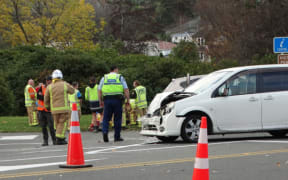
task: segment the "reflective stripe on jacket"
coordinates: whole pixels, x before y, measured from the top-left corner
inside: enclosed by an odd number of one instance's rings
[[[52,81],[54,82],[47,87],[48,91],[46,91],[44,98],[45,108],[46,106],[46,108],[50,106],[51,112],[53,114],[63,113],[70,112],[70,107],[68,101],[68,94],[73,94],[75,90],[74,89],[71,85],[62,80],[57,79]]]
[[[137,107],[141,109],[143,108],[147,108],[146,90],[147,89],[143,86],[137,86],[135,89],[136,94],[137,96],[135,102]]]
[[[103,96],[116,95],[123,95],[124,91],[123,85],[122,84],[120,80],[121,75],[119,74],[113,73],[109,73],[111,74],[106,74],[104,77],[104,83],[102,88],[102,92]]]
[[[24,91],[25,99],[25,106],[28,107],[33,105],[34,103],[35,105],[37,95],[36,91],[32,86],[28,84],[28,86],[27,84]],[[34,100],[30,97],[33,96],[36,98]],[[29,92],[30,87],[33,91],[31,92]]]

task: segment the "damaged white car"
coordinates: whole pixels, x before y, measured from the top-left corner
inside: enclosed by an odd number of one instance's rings
[[[248,66],[225,69],[211,73],[197,81],[182,92],[175,92],[161,99],[161,104],[160,109],[152,111],[150,107],[148,114],[142,120],[142,127],[141,134],[147,136],[156,136],[161,140],[166,142],[176,140],[180,135],[185,142],[192,142],[198,139],[201,120],[201,116],[207,116],[208,130],[208,134],[221,134],[251,132],[267,132],[274,136],[283,137],[288,133],[287,113],[288,91],[288,65],[260,65],[258,66]]]
[[[180,99],[190,96],[190,92],[185,92],[185,88],[186,88],[193,84],[205,75],[189,76],[173,79],[172,80],[162,93],[158,93],[153,99],[148,108],[146,116],[141,118],[142,124],[142,129],[140,134],[147,136],[155,136],[159,139],[163,141],[168,142],[176,140],[180,136],[175,126],[175,122],[178,121],[176,115],[172,113],[167,112],[171,111],[174,104],[173,102]],[[163,121],[163,116],[165,119],[165,128]],[[167,131],[162,131],[163,127]],[[168,118],[170,122],[172,123],[168,122]],[[167,116],[164,115],[167,114]]]

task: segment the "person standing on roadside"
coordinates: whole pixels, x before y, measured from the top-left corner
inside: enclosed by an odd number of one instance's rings
[[[109,126],[109,122],[111,119],[113,114],[114,116],[114,130],[115,128],[114,137],[114,141],[123,141],[123,138],[121,136],[122,113],[122,105],[124,101],[124,94],[127,100],[125,105],[129,106],[129,90],[126,82],[124,78],[121,74],[118,74],[119,69],[115,66],[111,66],[109,74],[104,75],[101,80],[98,89],[98,93],[99,101],[102,108],[104,106],[103,129],[102,128],[104,142],[109,142],[108,134]]]
[[[25,106],[27,110],[29,126],[36,126],[38,125],[37,112],[36,102],[37,94],[36,90],[34,88],[34,81],[33,79],[29,79],[24,91],[25,101]]]
[[[52,82],[47,88],[47,90],[44,97],[44,103],[46,108],[50,107],[56,128],[56,145],[64,145],[68,143],[65,139],[65,134],[67,126],[67,122],[69,119],[69,113],[71,112],[70,107],[68,101],[68,94],[72,94],[74,93],[74,89],[71,85],[66,82],[61,79],[63,79],[63,75],[61,71],[57,69],[53,71],[52,76]]]
[[[74,94],[71,95],[71,94],[68,95],[70,107],[72,112],[72,104],[75,103],[77,104],[78,117],[80,121],[80,119],[82,114],[81,111],[82,99],[82,95],[80,91],[78,90],[79,86],[79,83],[75,81],[72,84],[72,85],[75,90]],[[67,129],[70,130],[71,117],[71,113],[70,112],[68,127]]]
[[[103,114],[102,113],[104,108],[100,107],[98,93],[98,85],[96,82],[96,78],[93,76],[91,76],[89,82],[89,86],[86,87],[85,92],[85,100],[89,101],[89,106],[92,113],[92,117],[90,126],[89,126],[88,130],[91,131],[97,132],[100,131],[100,124],[101,124],[100,120],[97,119],[97,113]],[[102,118],[102,115],[101,116]]]
[[[38,111],[39,123],[42,129],[43,138],[43,142],[42,146],[48,146],[48,134],[47,127],[48,127],[52,141],[55,146],[56,142],[56,138],[54,128],[54,124],[51,112],[46,109],[44,103],[44,98],[46,91],[47,86],[52,83],[52,78],[51,76],[47,76],[46,79],[46,83],[45,85],[43,84],[38,88],[37,93],[38,105],[37,109]]]
[[[133,91],[135,97],[136,113],[136,118],[139,117],[144,116],[146,114],[147,108],[147,103],[146,92],[146,88],[140,84],[141,83],[137,80],[136,79],[133,83],[134,90]]]

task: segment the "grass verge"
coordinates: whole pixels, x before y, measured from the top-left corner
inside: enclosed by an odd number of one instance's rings
[[[28,117],[26,116],[0,116],[0,131],[1,133],[6,132],[41,132],[41,128],[38,126],[34,127],[30,127],[28,124]],[[87,131],[89,126],[91,122],[91,115],[82,115],[80,121],[80,125],[81,131]],[[138,130],[141,128],[134,126],[136,125],[130,125],[126,128],[129,130]]]

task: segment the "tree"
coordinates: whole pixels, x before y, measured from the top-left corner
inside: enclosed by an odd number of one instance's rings
[[[144,4],[140,7],[138,3],[134,4],[131,0],[110,0],[111,13],[111,17],[109,22],[112,30],[112,34],[117,38],[124,40],[133,41],[137,41],[141,40],[142,41],[147,40],[156,39],[155,33],[156,34],[162,31],[162,29],[157,22],[155,16],[155,12],[152,4]]]
[[[280,36],[286,36],[288,31],[288,26],[285,19],[288,15],[288,0],[269,0],[264,1],[256,0],[200,0],[202,1],[197,1],[195,10],[201,17],[201,34],[205,37],[207,45],[208,45],[210,54],[218,59],[238,59],[243,64],[250,64],[253,56],[257,54],[264,57],[267,54],[272,53],[273,41],[273,37]]]
[[[0,0],[0,33],[4,40],[11,43],[13,46],[21,44],[38,44],[48,46],[54,46],[60,48],[75,47],[87,49],[88,47],[90,49],[95,47],[94,40],[95,34],[102,30],[105,25],[105,21],[100,21],[100,26],[98,29],[95,22],[95,16],[94,7],[82,0],[26,0]]]
[[[188,42],[182,41],[174,48],[173,48],[172,52],[172,56],[179,58],[187,62],[195,62],[199,61],[198,49],[195,43],[193,42]]]
[[[158,22],[164,25],[169,25],[174,23],[178,24],[182,24],[188,19],[194,16],[193,11],[191,7],[193,7],[195,3],[195,0],[159,0],[155,2],[157,16]]]

